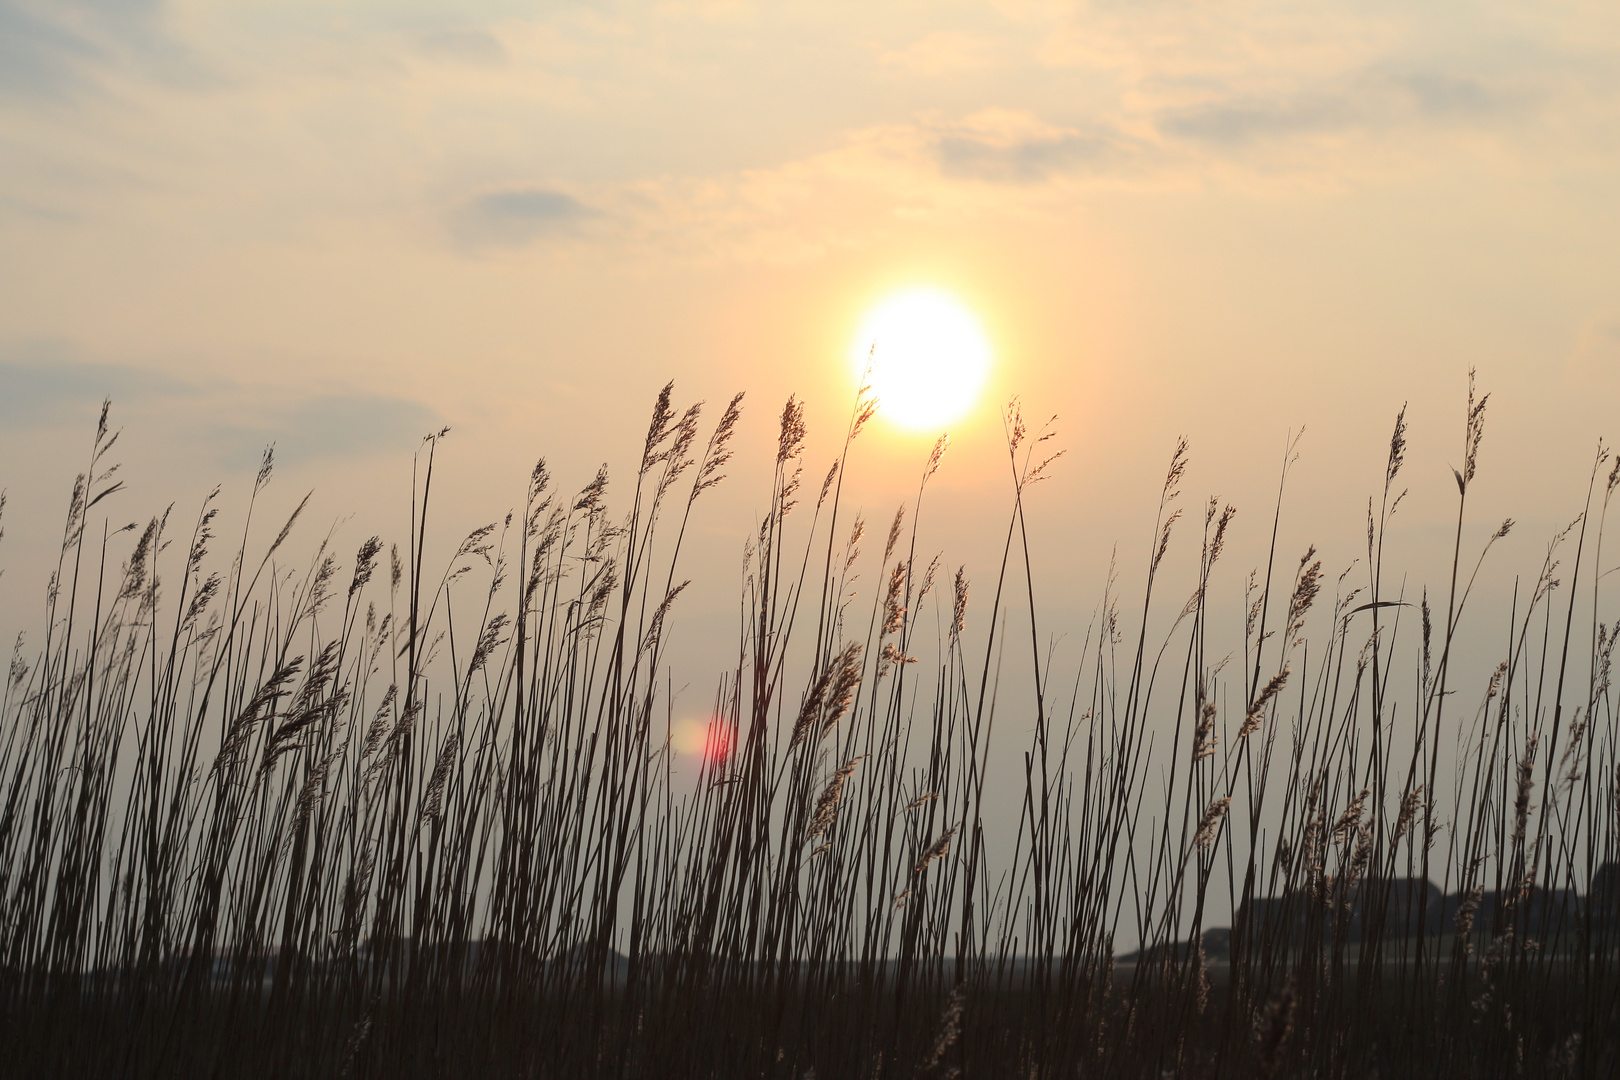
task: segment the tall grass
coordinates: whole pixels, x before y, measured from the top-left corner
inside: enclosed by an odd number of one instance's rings
[[[735,657],[714,690],[711,746],[695,779],[674,762],[668,637],[677,625],[687,527],[728,466],[742,395],[708,428],[662,390],[625,500],[610,511],[607,472],[569,494],[537,463],[518,512],[469,532],[446,564],[434,562],[433,472],[447,433],[430,434],[417,451],[409,535],[366,540],[346,563],[327,540],[304,568],[280,557],[309,500],[264,527],[269,452],[229,548],[212,493],[188,528],[164,514],[125,538],[108,531],[104,500],[117,495],[107,407],[71,497],[38,645],[17,644],[0,705],[0,1058],[14,1075],[225,1076],[1258,1076],[1615,1075],[1620,1014],[1620,880],[1620,767],[1601,567],[1604,523],[1620,470],[1600,448],[1580,516],[1552,541],[1534,586],[1518,590],[1497,656],[1455,655],[1498,527],[1477,554],[1465,549],[1486,403],[1469,385],[1450,580],[1418,597],[1383,580],[1385,534],[1403,499],[1404,411],[1367,518],[1366,555],[1334,583],[1312,549],[1296,560],[1276,548],[1294,445],[1284,457],[1265,568],[1250,575],[1244,612],[1210,608],[1234,508],[1205,505],[1191,593],[1179,609],[1160,598],[1182,514],[1187,445],[1174,448],[1137,598],[1109,589],[1075,670],[1058,673],[1042,644],[1026,507],[1055,456],[1009,407],[1006,541],[1000,565],[979,581],[918,551],[918,526],[945,441],[922,463],[914,499],[874,530],[841,507],[846,462],[875,404],[858,397],[832,468],[806,481],[803,405],[783,407],[768,500],[744,562]],[[1014,785],[991,755],[1028,730]],[[1216,657],[1235,627],[1241,652]]]

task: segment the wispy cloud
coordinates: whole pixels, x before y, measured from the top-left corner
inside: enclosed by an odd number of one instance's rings
[[[498,37],[487,29],[476,27],[433,29],[419,34],[415,40],[419,53],[426,58],[484,67],[503,67],[510,61],[510,55]]]
[[[156,84],[198,86],[214,83],[194,51],[169,30],[161,0],[130,0],[121,3],[102,0],[58,0],[46,4],[33,0],[0,0],[0,95],[24,99],[63,98],[100,87],[106,77],[127,71]]]
[[[569,194],[544,187],[516,187],[479,194],[455,206],[449,217],[450,228],[457,241],[466,246],[522,246],[545,236],[554,236],[568,232],[598,213]]]
[[[122,415],[138,415],[144,425],[158,425],[184,453],[229,469],[252,468],[266,444],[276,443],[278,456],[288,462],[328,460],[410,448],[422,434],[444,422],[434,410],[419,402],[390,395],[345,389],[313,390],[253,385],[230,379],[191,380],[146,367],[90,361],[80,358],[71,347],[54,341],[15,344],[0,351],[0,423],[12,432],[90,424],[103,399],[112,398]]]
[[[1235,94],[1193,107],[1167,109],[1158,120],[1159,129],[1167,136],[1233,145],[1262,140],[1337,133],[1355,129],[1373,132],[1409,127],[1472,125],[1487,128],[1504,119],[1515,119],[1535,102],[1532,94],[1520,88],[1495,85],[1480,77],[1437,70],[1404,70],[1383,65],[1272,94]]]
[[[149,369],[93,362],[80,359],[72,348],[60,341],[31,341],[16,343],[0,351],[0,424],[16,429],[46,426],[76,420],[96,409],[103,398],[144,399],[161,396],[176,398],[194,396],[196,387]]]
[[[997,181],[1030,182],[1078,169],[1099,168],[1117,163],[1128,150],[1120,136],[1085,132],[1045,123],[1031,113],[1011,110],[987,110],[968,116],[961,123],[942,126],[935,136],[940,167],[946,175]]]

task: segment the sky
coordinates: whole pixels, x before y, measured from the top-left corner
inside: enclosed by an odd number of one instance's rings
[[[1282,530],[1287,551],[1317,543],[1335,568],[1355,558],[1396,412],[1409,402],[1411,489],[1394,556],[1416,581],[1437,581],[1447,558],[1469,368],[1493,395],[1469,542],[1514,515],[1498,597],[1539,566],[1548,537],[1578,512],[1597,439],[1620,434],[1620,8],[1609,2],[1114,2],[443,2],[0,0],[0,486],[8,490],[0,595],[6,627],[29,622],[103,396],[114,399],[130,519],[198,503],[217,482],[238,498],[273,441],[282,501],[314,488],[313,512],[351,536],[398,533],[408,509],[411,455],[423,433],[449,424],[441,482],[444,543],[513,506],[536,456],[577,487],[605,460],[621,476],[634,462],[654,394],[673,378],[679,403],[749,394],[730,483],[699,524],[693,558],[700,579],[728,583],[765,497],[775,418],[789,393],[807,401],[813,475],[833,453],[855,389],[846,354],[867,311],[898,288],[945,288],[978,317],[995,358],[980,404],[951,425],[952,447],[931,492],[924,540],[984,579],[1000,543],[1009,498],[1000,406],[1015,395],[1067,453],[1030,505],[1051,633],[1082,634],[1116,548],[1145,563],[1159,481],[1178,435],[1192,444],[1191,506],[1216,493],[1240,506],[1233,542],[1245,567],[1263,550],[1284,445],[1305,427]],[[859,448],[850,498],[876,521],[913,490],[935,433],[900,430],[879,417]],[[689,618],[719,627],[734,601],[694,592]],[[1221,587],[1241,597],[1240,568]]]

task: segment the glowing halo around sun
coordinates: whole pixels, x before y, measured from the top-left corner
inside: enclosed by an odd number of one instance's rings
[[[958,299],[942,289],[919,287],[889,295],[870,311],[851,345],[851,360],[857,379],[871,366],[868,384],[882,415],[900,427],[915,430],[935,430],[963,415],[975,404],[989,373],[991,349],[976,317]]]

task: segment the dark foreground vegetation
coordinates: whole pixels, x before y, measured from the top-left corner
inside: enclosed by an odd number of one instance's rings
[[[944,442],[924,464],[915,500],[871,533],[840,504],[846,457],[872,406],[859,400],[833,466],[801,483],[805,430],[797,403],[782,411],[772,490],[743,568],[736,659],[713,692],[711,754],[695,779],[670,753],[672,675],[663,652],[678,623],[681,544],[705,491],[723,478],[741,398],[709,429],[664,390],[621,509],[609,511],[606,475],[564,494],[538,464],[518,510],[434,560],[433,471],[443,432],[422,444],[408,537],[363,542],[351,563],[324,546],[305,568],[282,561],[305,503],[266,524],[269,454],[229,543],[210,496],[194,520],[111,530],[118,492],[106,410],[71,503],[40,634],[17,642],[0,714],[0,1073],[91,1077],[1312,1077],[1616,1076],[1620,1037],[1620,776],[1602,571],[1604,519],[1620,473],[1600,448],[1585,505],[1519,589],[1492,655],[1454,655],[1486,553],[1507,531],[1468,518],[1486,405],[1470,391],[1459,451],[1456,553],[1448,578],[1424,588],[1384,579],[1384,533],[1402,498],[1403,418],[1369,505],[1365,553],[1337,580],[1314,554],[1270,552],[1248,579],[1246,610],[1217,613],[1206,603],[1234,511],[1213,500],[1179,521],[1186,447],[1175,448],[1134,598],[1108,591],[1075,670],[1053,670],[1039,621],[1023,510],[1052,445],[1009,410],[1006,557],[975,585],[918,547],[916,525]]]

